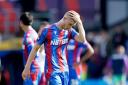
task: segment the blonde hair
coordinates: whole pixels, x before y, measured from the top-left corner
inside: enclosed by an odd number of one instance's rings
[[[64,15],[63,19],[68,18],[72,20],[73,20],[75,26],[76,22],[76,21],[70,17],[72,17],[72,15],[76,15],[80,17],[80,15],[76,12],[72,10],[67,12],[64,14]]]

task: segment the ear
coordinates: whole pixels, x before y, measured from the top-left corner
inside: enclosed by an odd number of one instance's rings
[[[67,19],[67,16],[64,16],[63,19]]]
[[[23,23],[21,20],[20,22],[21,26]]]

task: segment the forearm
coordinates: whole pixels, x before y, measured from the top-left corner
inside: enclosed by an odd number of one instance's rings
[[[40,54],[44,49],[44,45],[42,45],[39,50]]]
[[[86,62],[91,56],[90,53],[85,54],[87,55],[82,56],[82,60],[81,58],[80,63]]]
[[[88,60],[94,53],[94,51],[92,47],[89,43],[86,43],[86,44],[88,48],[87,52],[83,54],[85,55],[82,56],[82,58],[80,62],[82,62],[82,63]]]
[[[86,41],[85,40],[85,32],[82,22],[78,22],[77,25],[79,33],[79,37],[78,35],[79,39],[79,41],[82,42]]]

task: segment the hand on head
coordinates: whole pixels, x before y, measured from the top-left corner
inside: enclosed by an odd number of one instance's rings
[[[72,19],[73,21],[77,23],[81,22],[80,15],[76,12],[72,10],[67,12],[66,12],[65,16]]]

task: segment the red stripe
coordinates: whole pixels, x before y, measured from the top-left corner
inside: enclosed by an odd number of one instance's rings
[[[35,80],[36,81],[39,73],[39,69],[34,69],[37,71],[33,72],[31,70],[30,74],[33,84]]]
[[[63,61],[62,52],[62,45],[60,44],[57,49],[58,62],[60,67],[60,69],[63,73],[64,69]],[[62,38],[64,35],[64,31],[61,31],[59,35],[59,38]]]
[[[77,52],[78,44],[79,43],[75,42],[75,47],[73,57],[73,63],[75,63],[77,58]]]
[[[68,30],[68,37],[70,41],[71,38],[71,30]]]
[[[25,63],[27,61],[28,57],[28,50],[26,44],[25,46],[24,52],[25,58]]]
[[[42,73],[41,78],[39,82],[39,85],[47,85],[45,75],[46,74]]]
[[[80,9],[78,0],[65,0],[65,2],[67,6],[68,10],[80,11],[78,10]]]
[[[51,58],[52,60],[51,56],[52,58],[51,52],[52,54],[52,48],[50,44],[50,43],[52,39],[52,35],[49,29],[48,31],[47,38],[48,36],[47,40],[48,38],[48,42],[46,46],[47,50],[46,48],[46,57],[48,66],[48,70],[46,74],[46,78],[49,79],[53,70],[52,66],[52,62]]]
[[[39,10],[40,11],[46,11],[47,9],[46,3],[45,0],[39,0],[37,7]]]

